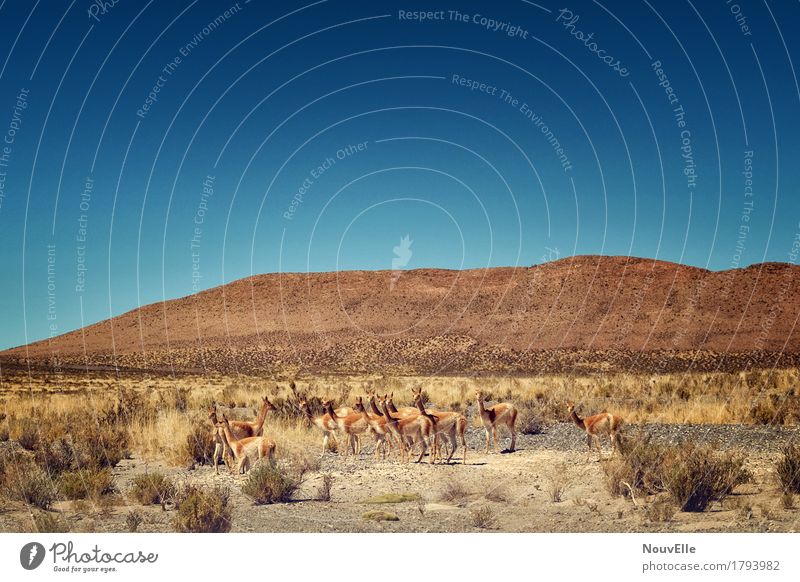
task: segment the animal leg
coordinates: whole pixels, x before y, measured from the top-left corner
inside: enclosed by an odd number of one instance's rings
[[[486,438],[486,453],[489,454],[490,440],[490,433],[489,428],[485,428]]]

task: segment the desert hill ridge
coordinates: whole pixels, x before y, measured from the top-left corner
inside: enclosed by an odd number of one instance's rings
[[[102,365],[136,369],[271,372],[290,370],[405,373],[454,372],[533,373],[543,370],[574,369],[576,365],[594,367],[653,366],[657,368],[726,366],[769,365],[781,353],[780,366],[793,365],[800,343],[794,324],[800,315],[800,267],[784,263],[764,263],[727,271],[715,271],[658,260],[585,254],[530,267],[501,267],[458,271],[427,268],[403,271],[349,271],[318,273],[283,273],[255,275],[178,299],[148,305],[55,338],[0,352],[1,365]]]

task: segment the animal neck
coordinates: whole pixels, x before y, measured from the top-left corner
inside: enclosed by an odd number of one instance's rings
[[[326,404],[326,411],[332,419],[336,419],[338,418],[333,407],[331,403]]]
[[[486,413],[486,409],[484,405],[484,402],[482,398],[479,398],[478,401],[479,410],[482,416],[483,415]]]
[[[370,406],[372,410],[372,412],[378,416],[383,416],[383,412],[379,409],[375,401],[374,397],[370,397]]]
[[[394,404],[393,401],[390,400],[388,403],[388,408],[392,413],[396,413],[399,411],[398,410]]]
[[[430,414],[425,408],[423,403],[420,398],[415,399],[415,404],[422,415],[426,417],[431,420],[435,424],[438,420],[438,418]]]
[[[229,445],[230,446],[234,445],[237,441],[237,440],[232,433],[228,424],[229,423],[224,423],[222,429],[223,427],[223,434]]]
[[[585,430],[585,425],[584,420],[579,417],[574,409],[571,412],[571,418],[574,423],[580,428]]]
[[[256,421],[256,433],[260,432],[264,425],[268,410],[268,406],[266,402],[263,402]]]

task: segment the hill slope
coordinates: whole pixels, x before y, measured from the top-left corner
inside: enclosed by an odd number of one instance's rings
[[[718,273],[660,261],[622,257],[580,256],[532,267],[457,271],[426,269],[400,272],[375,271],[299,274],[267,274],[241,280],[191,296],[143,307],[74,332],[27,346],[27,355],[34,364],[112,365],[142,369],[270,371],[307,370],[338,372],[534,372],[582,367],[667,369],[718,366],[721,358],[735,367],[746,367],[745,359],[772,366],[772,352],[787,352],[781,365],[789,365],[800,352],[800,337],[793,328],[800,312],[800,267],[773,262]],[[4,365],[25,363],[25,346],[0,353]]]

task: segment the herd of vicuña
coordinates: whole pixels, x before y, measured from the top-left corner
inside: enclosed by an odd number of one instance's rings
[[[357,397],[353,406],[335,408],[331,400],[322,401],[322,412],[314,412],[306,395],[299,393],[293,381],[290,385],[294,398],[294,405],[322,435],[322,450],[323,456],[332,444],[345,456],[360,454],[362,437],[371,437],[374,441],[374,457],[385,459],[393,452],[404,463],[413,457],[420,463],[427,453],[430,463],[443,462],[449,464],[460,446],[462,463],[466,463],[468,446],[465,435],[469,419],[460,412],[427,408],[422,390],[418,388],[412,390],[413,406],[397,408],[393,401],[393,393],[379,395],[370,390],[365,397]],[[217,474],[220,458],[242,475],[262,458],[273,464],[276,457],[276,443],[264,434],[265,421],[269,412],[277,409],[265,396],[254,421],[228,420],[229,410],[222,410],[215,403],[208,411],[214,432],[213,464]],[[487,455],[491,448],[498,453],[498,429],[504,427],[510,434],[510,446],[503,452],[515,452],[517,437],[516,423],[518,412],[513,403],[502,402],[489,407],[485,405],[483,391],[478,391],[475,396],[478,414],[485,432]],[[612,453],[620,448],[621,417],[605,412],[584,418],[578,416],[573,403],[569,401],[567,409],[573,423],[586,432],[589,451],[594,445],[601,454],[600,435],[607,435],[611,440]]]

